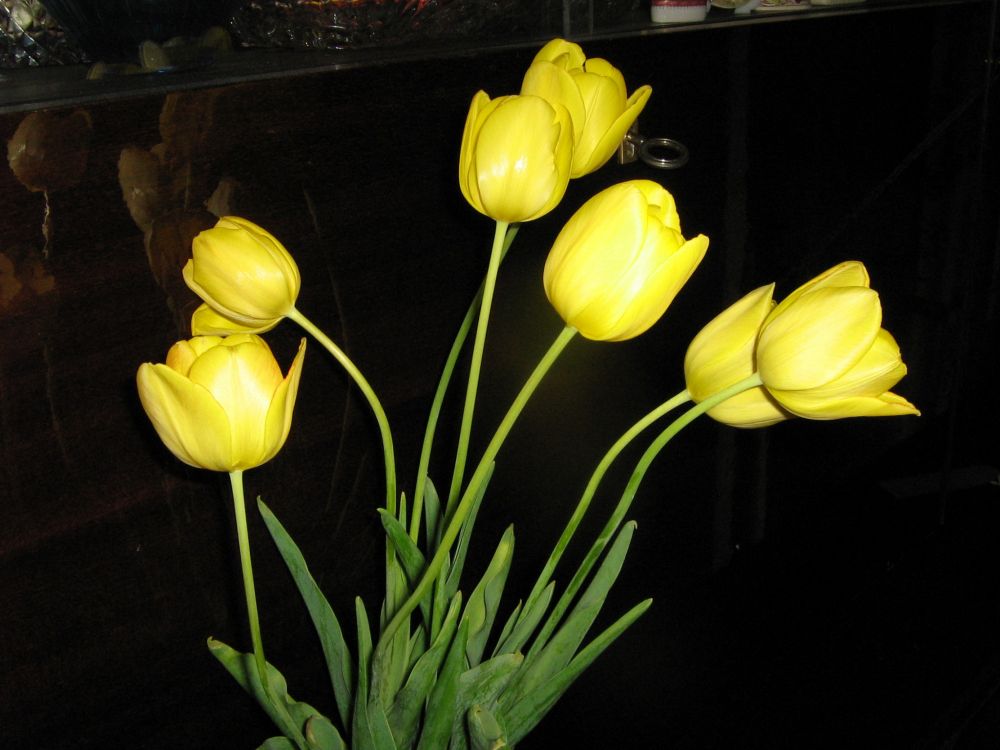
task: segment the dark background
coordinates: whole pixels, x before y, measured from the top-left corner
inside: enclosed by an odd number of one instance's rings
[[[477,531],[471,570],[483,565],[504,525],[516,524],[517,546],[509,591],[523,597],[596,461],[625,428],[681,387],[685,346],[704,323],[748,290],[775,280],[779,297],[842,259],[864,260],[911,373],[895,389],[920,407],[922,417],[824,423],[793,421],[759,432],[738,432],[704,420],[687,429],[653,467],[631,511],[639,530],[602,624],[649,595],[654,606],[582,677],[525,744],[642,747],[993,747],[991,697],[1000,683],[996,357],[996,127],[990,113],[989,4],[971,4],[587,42],[585,51],[614,61],[632,88],[648,81],[655,92],[640,121],[644,135],[677,138],[691,150],[691,162],[675,172],[614,163],[572,185],[557,211],[522,228],[501,275],[474,438],[480,448],[524,378],[562,325],[540,289],[545,253],[565,219],[598,189],[628,178],[657,179],[675,194],[686,233],[710,236],[710,253],[660,323],[644,337],[617,345],[575,341],[546,380],[503,451]],[[268,228],[294,253],[304,276],[299,307],[342,344],[381,395],[396,433],[401,489],[411,491],[424,416],[451,337],[485,267],[492,225],[463,202],[454,176],[467,102],[480,87],[494,96],[515,91],[535,49],[524,48],[142,96],[44,112],[50,151],[30,176],[0,169],[0,289],[0,737],[5,747],[72,748],[254,747],[273,732],[266,719],[207,652],[207,635],[249,650],[227,480],[180,464],[159,444],[135,397],[134,370],[184,336],[194,300],[178,277],[193,233],[214,221],[203,205],[223,180],[234,211]],[[355,594],[373,610],[380,598],[380,448],[364,403],[317,345],[310,344],[292,434],[276,460],[246,475],[248,496],[262,495],[293,535],[342,620],[350,623]],[[299,700],[332,706],[309,621],[259,519],[250,519],[265,645]],[[606,480],[584,532],[603,521],[639,452],[630,451]],[[286,367],[301,334],[286,322],[267,338]],[[0,114],[0,137],[13,140],[29,113]],[[439,449],[434,476],[444,486],[451,446]],[[124,195],[146,197],[130,214]]]

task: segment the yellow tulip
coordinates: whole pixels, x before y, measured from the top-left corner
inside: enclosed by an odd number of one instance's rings
[[[539,96],[554,104],[560,104],[567,109],[573,122],[574,148],[571,177],[577,178],[599,169],[613,155],[644,107],[652,92],[651,86],[644,85],[628,96],[625,82],[621,72],[603,58],[586,58],[578,44],[555,38],[544,46],[535,57],[523,80],[521,93]]]
[[[593,340],[618,341],[636,337],[654,324],[662,315],[704,257],[709,241],[703,234],[687,241],[683,236],[673,196],[658,184],[644,179],[617,184],[599,193],[584,204],[568,221],[555,241],[544,267],[544,286],[547,297],[568,325]]]
[[[564,107],[551,105],[543,99],[533,96],[507,96],[491,100],[485,92],[480,91],[473,97],[465,126],[460,154],[459,183],[466,200],[478,211],[498,221],[513,223],[536,219],[552,210],[560,202],[568,184],[573,145],[572,124]]]
[[[729,307],[704,327],[691,342],[683,362],[687,390],[696,404],[749,377],[756,371],[755,358],[756,343],[761,327],[774,306],[773,297],[774,283],[753,291]],[[769,426],[792,416],[778,405],[765,389],[759,386],[729,398],[707,412],[709,416],[720,422],[736,427],[753,428]]]
[[[265,230],[249,221],[238,217],[224,217],[212,228],[199,233],[193,241],[192,257],[183,268],[183,277],[188,286],[220,316],[238,324],[228,330],[260,333],[271,329],[293,309],[300,289],[300,276],[296,263],[280,242]]]
[[[920,413],[908,400],[888,391],[907,373],[898,345],[888,331],[881,328],[882,310],[878,294],[870,288],[867,270],[860,262],[848,261],[832,268],[798,288],[769,314],[762,327],[757,344],[757,370],[764,385],[781,406],[796,415],[812,419],[833,419],[857,416],[888,416]]]
[[[279,366],[266,343],[256,335],[242,334],[228,337],[202,336],[178,342],[169,350],[165,364],[144,363],[137,372],[137,384],[141,402],[162,441],[177,458],[191,466],[218,471],[231,472],[256,467],[273,458],[283,445],[289,432],[305,351],[304,338],[287,375],[283,377]]]

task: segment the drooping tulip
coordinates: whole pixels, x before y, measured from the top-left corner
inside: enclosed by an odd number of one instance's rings
[[[646,180],[635,180],[614,185],[591,198],[568,221],[553,244],[544,268],[544,288],[548,298],[567,324],[589,339],[619,341],[637,336],[653,325],[662,315],[704,257],[709,241],[703,234],[685,241],[673,197],[657,183]]]
[[[774,306],[773,297],[774,283],[752,291],[732,305],[703,327],[689,345],[684,362],[686,388],[693,401],[699,403],[752,375],[756,371],[755,354],[757,339],[763,323]],[[706,413],[715,420],[735,427],[752,428],[768,426],[793,416],[780,407],[763,386],[758,386],[729,398]]]
[[[765,319],[757,344],[757,369],[764,386],[783,408],[799,416],[812,419],[833,419],[857,416],[888,416],[920,413],[913,405],[890,390],[907,372],[899,347],[889,332],[881,328],[882,310],[878,294],[870,288],[867,270],[860,262],[848,261],[832,268],[801,286],[778,305]]]
[[[460,153],[459,182],[464,197],[478,211],[498,221],[513,223],[533,220],[551,211],[561,200],[568,184],[573,146],[573,126],[565,109],[534,96],[508,96],[491,99],[481,90],[473,97],[466,121]]]
[[[289,433],[305,351],[304,338],[286,376],[282,376],[281,370],[267,344],[257,335],[241,334],[227,337],[201,336],[177,342],[168,352],[165,364],[144,363],[137,372],[137,386],[143,407],[164,444],[182,462],[195,467],[227,472],[239,471],[259,466],[274,457],[283,445]]]
[[[259,333],[272,329],[294,308],[301,284],[298,267],[289,253],[273,235],[250,221],[237,217],[222,217],[214,227],[198,234],[193,241],[192,256],[183,269],[183,277],[188,286],[221,317],[239,324],[231,329]]]
[[[521,93],[539,96],[554,104],[560,104],[566,108],[573,122],[574,148],[571,177],[577,178],[599,169],[613,155],[644,107],[653,90],[647,85],[641,86],[628,96],[624,78],[620,71],[603,58],[586,58],[579,45],[562,39],[554,39],[544,46],[535,57],[523,80]]]

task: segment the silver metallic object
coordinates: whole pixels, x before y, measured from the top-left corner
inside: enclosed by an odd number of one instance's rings
[[[640,160],[649,166],[659,169],[675,169],[683,166],[689,161],[689,152],[686,146],[677,140],[663,137],[647,138],[640,133],[637,122],[632,125],[619,148],[618,155],[618,164],[627,164]]]

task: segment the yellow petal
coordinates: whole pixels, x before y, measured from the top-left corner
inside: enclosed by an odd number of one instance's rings
[[[290,431],[293,412],[302,371],[307,340],[303,337],[296,356],[291,365],[288,373],[276,390],[273,396],[270,408],[267,413],[264,439],[265,455],[261,457],[260,464],[269,460],[282,448]]]
[[[166,365],[145,363],[140,367],[137,374],[137,383],[140,400],[158,435],[169,450],[181,461],[191,466],[218,471],[230,471],[233,467],[230,426],[225,411],[207,390],[195,384]]]
[[[768,390],[801,390],[823,386],[855,366],[870,349],[880,329],[881,309],[877,293],[865,287],[821,287],[795,299],[795,304],[783,309],[781,304],[766,319],[758,344],[757,355],[758,370]]]
[[[533,62],[542,61],[558,61],[568,70],[580,68],[584,65],[586,58],[582,49],[578,44],[559,38],[555,38],[542,47],[535,57]]]
[[[255,325],[248,325],[227,318],[210,307],[206,302],[197,308],[192,316],[191,325],[191,333],[196,336],[209,335],[229,335],[237,333],[263,333],[272,329],[280,322],[282,318],[278,318]]]
[[[879,396],[893,388],[905,375],[908,370],[902,361],[899,347],[889,332],[882,328],[878,334],[872,346],[857,364],[837,378],[818,388],[810,389],[809,394],[819,399],[836,399],[851,396]]]
[[[642,86],[628,101],[627,107],[604,130],[603,134],[595,139],[586,147],[578,149],[574,156],[573,177],[579,177],[595,171],[605,164],[616,152],[629,130],[644,108],[652,92],[651,86]]]
[[[733,396],[707,412],[708,416],[720,422],[734,427],[750,429],[763,428],[791,418],[792,414],[782,408],[764,388],[758,387]]]
[[[573,136],[574,144],[578,143],[587,120],[587,113],[581,93],[574,78],[565,69],[547,61],[539,61],[532,64],[526,73],[522,83],[521,94],[537,96],[553,104],[561,104],[566,107],[573,124]]]
[[[185,265],[182,274],[187,285],[206,302],[224,316],[248,326],[260,326],[261,322],[281,318],[293,307],[299,291],[300,281],[298,269],[287,250],[269,233],[249,221],[235,217],[224,217],[212,228],[197,234],[192,245],[193,258]]]
[[[782,391],[771,391],[780,404],[791,412],[805,418],[816,420],[829,420],[853,417],[919,415],[919,410],[905,399],[895,394],[889,392],[874,396],[855,396],[838,399],[818,398],[808,392]]]
[[[563,227],[550,250],[543,273],[543,283],[546,294],[566,322],[576,327],[574,322],[581,313],[605,288],[608,280],[632,264],[643,243],[647,219],[645,198],[639,190],[615,186],[599,193],[586,202]]]
[[[478,133],[483,121],[482,112],[491,102],[490,97],[483,91],[478,91],[471,101],[464,128],[460,152],[459,167],[459,180],[461,191],[468,202],[481,213],[485,213],[479,193],[475,169],[475,150]],[[492,102],[492,109],[498,105],[500,101]]]
[[[774,283],[754,290],[733,304],[702,328],[692,341],[685,355],[684,368],[686,387],[695,402],[699,402],[752,375],[756,368],[754,356],[758,334],[763,323],[773,306]]]
[[[627,302],[620,316],[604,334],[593,338],[609,341],[624,341],[642,334],[660,319],[703,259],[709,244],[708,238],[703,235],[699,235],[683,243],[681,247],[664,258],[657,267],[646,273],[637,270],[646,267],[645,263],[636,264],[635,271],[623,276],[620,292],[621,297]],[[609,321],[614,320],[615,312],[608,315]],[[643,258],[652,257],[642,254]],[[673,233],[673,229],[664,231]]]
[[[474,155],[476,180],[481,201],[486,213],[493,218],[512,223],[532,220],[551,210],[564,194],[569,178],[569,163],[572,157],[572,125],[564,107],[551,105],[542,98],[531,96],[517,96],[504,99],[484,121],[479,131]]]
[[[218,336],[196,336],[188,340],[182,340],[175,343],[168,352],[166,359],[166,364],[179,373],[187,376],[193,362],[205,352],[221,343],[223,339]]]
[[[265,454],[264,441],[266,417],[274,394],[283,379],[278,365],[267,346],[257,337],[248,336],[246,341],[229,344],[240,337],[230,337],[225,344],[203,354],[191,367],[190,379],[210,392],[224,409],[232,429],[232,458],[241,469],[258,465],[260,457]]]
[[[773,314],[777,315],[793,304],[798,298],[807,293],[821,288],[832,287],[870,287],[869,275],[864,265],[857,261],[845,261],[825,271],[799,287],[780,302]]]

